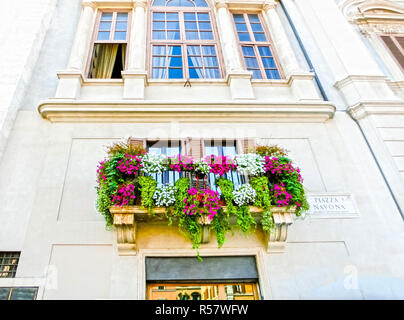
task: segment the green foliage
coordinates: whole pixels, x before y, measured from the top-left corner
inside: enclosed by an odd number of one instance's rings
[[[105,182],[101,182],[100,186],[97,189],[97,194],[96,207],[97,211],[101,213],[104,217],[106,221],[106,225],[108,229],[109,228],[112,227],[113,223],[113,218],[109,210],[112,204],[111,201],[111,197],[107,187],[107,184]]]
[[[146,150],[141,146],[134,145],[128,142],[119,142],[111,145],[107,150],[107,152],[109,156],[113,156],[117,154],[118,154],[141,155],[146,153]]]
[[[196,216],[190,216],[184,213],[185,204],[184,201],[188,195],[188,190],[190,186],[190,180],[187,178],[181,178],[175,183],[176,191],[175,197],[176,201],[174,207],[174,213],[178,220],[178,224],[180,232],[187,238],[192,242],[192,249],[198,249],[200,245],[201,241],[201,235],[202,229],[201,225],[197,221]]]
[[[234,214],[237,218],[237,223],[241,230],[246,233],[250,231],[254,226],[255,228],[256,223],[249,210],[249,206],[243,206],[239,207],[234,205],[234,198],[233,194],[234,186],[233,182],[227,179],[223,178],[218,178],[216,181],[216,185],[220,188],[223,197],[226,204],[228,214]]]
[[[147,208],[151,210],[154,206],[154,201],[153,196],[155,192],[157,184],[157,182],[150,176],[140,176],[138,179],[138,183],[140,187],[141,199],[141,203],[142,207]]]
[[[261,220],[262,229],[267,232],[271,232],[275,227],[272,215],[271,208],[271,197],[269,191],[269,181],[267,177],[255,177],[250,180],[250,185],[253,187],[257,194],[256,199],[254,205],[263,209],[264,211]]]

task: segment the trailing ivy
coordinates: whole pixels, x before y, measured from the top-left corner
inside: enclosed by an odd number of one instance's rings
[[[275,227],[272,215],[271,208],[271,197],[269,191],[269,185],[268,187],[269,182],[267,177],[263,176],[264,177],[255,177],[250,180],[250,184],[257,194],[255,200],[254,205],[263,209],[264,211],[261,220],[262,229],[267,232],[271,232]]]
[[[97,194],[96,207],[97,211],[101,213],[104,217],[106,221],[106,224],[107,228],[111,228],[113,224],[113,218],[109,210],[112,205],[110,193],[109,193],[107,185],[105,182],[101,182],[98,188],[97,189]]]

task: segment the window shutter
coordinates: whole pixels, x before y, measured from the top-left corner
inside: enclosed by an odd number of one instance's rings
[[[239,153],[243,153],[246,154],[250,152],[256,147],[256,139],[252,138],[245,138],[243,139],[239,139],[237,142],[237,148]]]
[[[388,48],[391,53],[399,64],[404,70],[404,36],[388,36],[386,35],[381,37],[382,40]]]
[[[202,159],[204,155],[203,148],[203,139],[199,138],[188,138],[187,141],[187,145],[186,149],[188,154],[192,156],[195,159],[193,160],[198,160]]]
[[[135,147],[142,147],[146,149],[146,139],[136,138],[130,137],[129,139],[128,137],[128,142],[126,143],[130,144]]]

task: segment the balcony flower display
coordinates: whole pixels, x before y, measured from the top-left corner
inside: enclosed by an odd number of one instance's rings
[[[265,232],[272,232],[274,224],[271,208],[292,208],[297,216],[309,208],[306,198],[300,169],[294,166],[283,148],[275,146],[261,146],[247,154],[240,154],[235,157],[210,155],[195,161],[191,156],[183,155],[168,158],[164,155],[147,153],[141,148],[120,143],[109,147],[108,157],[99,163],[97,169],[97,210],[104,215],[108,227],[114,224],[110,209],[126,206],[136,207],[131,211],[144,210],[151,214],[158,207],[165,211],[165,215],[159,220],[167,218],[170,222],[175,221],[181,232],[191,240],[194,248],[198,248],[201,242],[201,233],[205,234],[206,228],[214,229],[219,247],[225,242],[225,233],[230,230],[230,218],[235,217],[239,228],[244,232],[254,231],[257,224],[249,209],[254,207],[255,213],[261,212],[260,224]],[[166,171],[174,171],[181,174],[175,176],[176,181],[169,181],[173,184],[158,185],[154,175]],[[248,182],[235,187],[232,180],[225,174],[236,170],[240,173],[250,176]],[[197,179],[201,178],[208,184],[194,184],[195,174]],[[217,191],[213,190],[216,185]]]

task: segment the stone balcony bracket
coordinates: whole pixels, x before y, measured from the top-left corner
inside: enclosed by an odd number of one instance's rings
[[[150,215],[147,210],[137,206],[124,206],[122,207],[111,207],[110,211],[113,217],[113,223],[116,229],[117,245],[119,255],[136,255],[138,250],[137,245],[137,235],[136,231],[137,223],[152,223],[156,224],[167,223],[165,216],[165,208],[156,208],[153,210],[154,214]],[[265,245],[267,253],[283,253],[286,247],[288,231],[288,227],[293,224],[294,207],[290,209],[273,207],[272,211],[275,224],[275,230],[268,234],[265,241]],[[209,243],[211,239],[210,234],[210,221],[207,216],[198,218],[202,227],[201,240],[201,244]],[[263,209],[251,205],[250,210],[256,222],[259,222]],[[234,219],[230,221],[233,224],[237,223]]]

